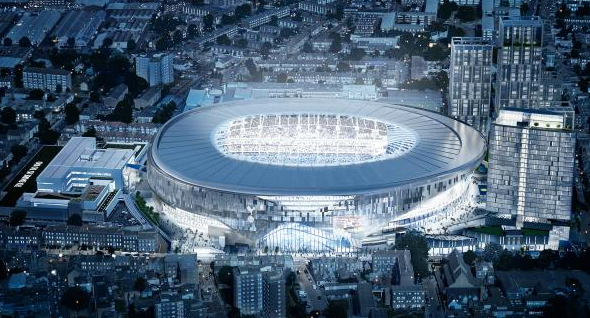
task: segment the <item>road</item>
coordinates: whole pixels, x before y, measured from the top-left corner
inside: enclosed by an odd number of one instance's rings
[[[209,306],[209,317],[227,317],[225,306],[220,296],[217,288],[214,283],[214,280],[212,272],[208,264],[199,265],[199,276],[200,286],[203,291],[211,291],[212,301]]]
[[[430,318],[440,318],[444,317],[444,312],[442,309],[440,298],[438,291],[437,284],[434,276],[430,276],[429,278],[423,281],[423,285],[426,291],[427,302],[425,308],[425,317]]]
[[[327,306],[326,298],[323,294],[322,290],[318,287],[314,290],[315,283],[312,278],[310,274],[305,273],[306,269],[305,265],[301,265],[296,268],[299,270],[298,278],[301,289],[305,291],[307,295],[307,303],[311,308],[308,307],[308,312],[312,310],[318,310],[323,311]]]

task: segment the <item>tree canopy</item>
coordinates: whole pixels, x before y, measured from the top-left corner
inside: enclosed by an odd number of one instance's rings
[[[74,102],[73,102],[66,104],[64,111],[65,111],[65,120],[68,125],[72,125],[78,122],[79,118],[80,112],[77,106]]]
[[[66,289],[62,295],[60,303],[67,308],[73,311],[78,311],[83,310],[89,307],[91,298],[89,293],[85,290],[77,286],[73,286],[75,287],[70,287]]]
[[[426,238],[423,234],[415,231],[410,231],[397,238],[395,244],[395,249],[400,250],[406,249],[410,251],[412,259],[412,264],[415,272],[422,277],[427,277],[429,273],[428,266],[428,251],[429,249]]]
[[[67,222],[68,225],[78,226],[82,226],[83,225],[83,221],[81,215],[77,213],[74,213],[68,217]]]
[[[27,212],[23,210],[19,210],[17,209],[12,211],[10,215],[9,222],[10,226],[19,226],[23,224],[26,218],[27,214]]]

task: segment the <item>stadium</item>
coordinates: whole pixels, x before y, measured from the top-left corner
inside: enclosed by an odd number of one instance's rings
[[[199,108],[179,115],[164,125],[155,137],[148,159],[148,182],[166,218],[182,228],[197,229],[213,235],[222,235],[230,243],[240,243],[295,252],[326,251],[349,251],[359,246],[363,237],[390,224],[410,224],[432,212],[421,207],[452,200],[461,196],[474,168],[479,164],[486,151],[484,139],[476,130],[455,120],[429,111],[405,106],[365,101],[322,99],[257,99],[232,102]]]

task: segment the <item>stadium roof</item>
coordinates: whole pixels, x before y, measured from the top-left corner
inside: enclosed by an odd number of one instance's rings
[[[347,195],[380,192],[385,189],[409,185],[418,186],[422,183],[433,182],[452,173],[466,171],[475,168],[485,153],[485,141],[476,130],[451,118],[416,108],[368,101],[329,99],[258,99],[234,102],[199,108],[182,114],[174,118],[161,128],[154,141],[151,152],[151,160],[157,167],[170,176],[190,184],[230,192],[260,195]],[[269,163],[264,161],[246,160],[220,152],[220,148],[213,143],[219,142],[215,134],[219,128],[238,119],[261,115],[335,115],[374,120],[379,122],[403,127],[413,133],[417,140],[411,149],[395,156],[385,156],[376,160],[346,162],[341,165],[306,165]]]

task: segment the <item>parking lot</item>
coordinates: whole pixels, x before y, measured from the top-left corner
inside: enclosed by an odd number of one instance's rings
[[[108,216],[108,221],[116,224],[122,226],[137,226],[141,224],[128,210],[126,206],[123,202],[119,202],[109,217]]]

